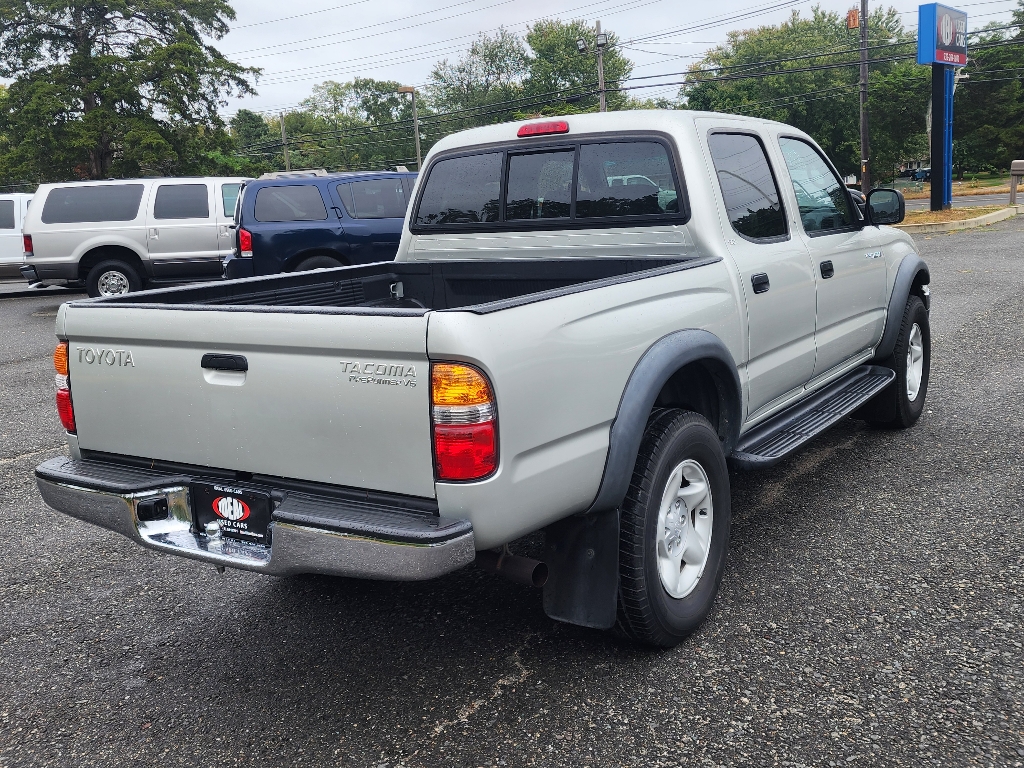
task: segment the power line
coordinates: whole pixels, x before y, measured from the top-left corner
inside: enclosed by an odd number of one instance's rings
[[[260,51],[276,49],[293,45],[297,42],[313,41],[344,36],[351,33],[393,24],[399,22],[449,10],[478,2],[480,0],[461,0],[451,4],[367,25],[351,28],[344,31],[309,37],[302,41],[291,41],[237,51],[233,51],[229,55],[236,56]],[[470,12],[477,12],[505,4],[511,0],[503,0],[502,2],[476,9]],[[444,19],[435,19],[428,23],[435,23]],[[261,58],[257,56],[248,58]],[[454,16],[445,18],[456,18]]]
[[[304,13],[240,25],[235,25],[232,30],[242,29],[296,19],[333,11],[335,11],[370,2],[370,0],[358,0],[346,4]]]

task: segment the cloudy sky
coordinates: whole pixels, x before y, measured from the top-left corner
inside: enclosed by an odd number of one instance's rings
[[[727,31],[780,22],[795,9],[806,15],[815,4],[843,13],[860,0],[731,0],[704,2],[688,0],[340,0],[334,4],[327,0],[235,0],[237,18],[230,33],[216,45],[234,61],[262,68],[257,97],[231,101],[224,113],[228,117],[240,107],[266,112],[292,109],[319,83],[328,79],[343,81],[359,76],[395,80],[414,85],[425,84],[433,63],[445,57],[455,61],[480,32],[491,33],[501,26],[520,33],[532,22],[544,18],[601,20],[604,27],[618,34],[635,64],[634,76],[668,74],[664,81],[679,80],[669,74],[683,71],[700,53],[725,38]],[[1017,0],[969,0],[963,3],[948,3],[968,11],[972,29],[991,21],[1008,20]],[[917,1],[891,0],[908,28],[916,27]],[[655,97],[675,94],[676,85],[635,92]]]

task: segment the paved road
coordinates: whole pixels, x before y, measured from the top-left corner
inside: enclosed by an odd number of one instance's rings
[[[1009,196],[1007,192],[1002,194],[988,195],[983,194],[975,195],[953,196],[952,201],[953,207],[971,207],[997,205],[1009,205]],[[926,199],[915,199],[906,201],[906,210],[927,210],[930,206],[930,201]],[[1024,195],[1020,200],[1024,203]]]
[[[988,228],[921,240],[921,251],[933,267],[934,364],[927,410],[916,429],[892,434],[845,421],[802,454],[769,471],[733,476],[735,518],[729,566],[717,608],[701,632],[671,652],[641,651],[604,634],[552,623],[541,611],[539,593],[472,569],[426,584],[383,584],[323,578],[276,579],[212,568],[143,551],[118,536],[60,516],[42,505],[29,475],[34,464],[63,450],[52,406],[51,329],[57,301],[50,297],[0,300],[0,518],[5,537],[0,579],[0,766],[480,766],[1021,766],[1024,762],[1024,488],[1021,457],[1024,428],[1024,227],[1012,219]]]

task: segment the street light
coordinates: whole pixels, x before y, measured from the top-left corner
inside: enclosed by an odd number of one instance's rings
[[[601,32],[601,21],[596,21],[596,42],[597,52],[599,96],[599,109],[602,113],[606,111],[606,100],[603,57],[605,48],[608,44],[608,38],[606,34]],[[588,46],[585,39],[579,38],[576,42],[579,53],[584,54],[588,52]]]
[[[417,109],[416,96],[416,92],[414,86],[400,86],[396,91],[401,94],[411,94],[413,117],[415,145],[417,164],[417,172],[421,169],[422,160],[421,159],[420,134]]]

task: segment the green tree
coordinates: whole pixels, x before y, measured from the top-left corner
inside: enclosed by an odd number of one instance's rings
[[[566,21],[546,20],[532,25],[526,35],[526,42],[533,53],[529,63],[529,72],[524,84],[527,95],[541,97],[555,91],[571,91],[577,94],[540,110],[546,114],[559,114],[568,112],[595,111],[598,106],[597,87],[596,28],[581,20]],[[608,43],[604,51],[605,84],[607,89],[607,109],[614,110],[629,108],[629,98],[617,89],[632,72],[633,63],[622,54],[618,38],[613,32],[607,31]],[[576,43],[581,38],[587,43],[588,53],[580,53]]]
[[[488,112],[491,106],[500,119],[511,120],[515,112],[510,103],[524,96],[523,83],[529,72],[530,57],[525,44],[520,37],[502,28],[492,37],[482,34],[472,44],[467,54],[457,62],[451,63],[446,59],[436,64],[430,75],[429,96],[431,102],[439,112],[453,112],[469,110]],[[474,124],[474,118],[467,115],[458,124],[468,126]]]
[[[438,112],[457,112],[461,114],[445,120],[446,131],[517,119],[532,114],[568,114],[598,109],[596,46],[596,28],[583,20],[544,20],[531,25],[523,39],[501,28],[493,37],[482,35],[472,44],[468,53],[457,62],[441,61],[432,72],[428,89],[432,104]],[[632,63],[622,52],[617,35],[607,31],[608,39],[604,57],[608,109],[630,108],[636,104],[617,89],[632,71]],[[588,52],[582,54],[576,45],[580,38],[587,43]]]
[[[131,0],[100,2],[80,0],[0,0],[0,76],[13,78],[0,118],[0,131],[8,137],[3,159],[4,175],[43,180],[73,177],[96,178],[144,172],[182,172],[205,165],[231,144],[217,111],[226,96],[254,93],[251,81],[259,71],[232,63],[207,41],[222,38],[235,14],[226,0],[183,0],[175,4],[160,0]]]
[[[1019,79],[1024,69],[1024,1],[1014,13],[1015,29],[982,30],[970,40],[968,72],[971,78],[958,84],[954,98],[954,170],[961,180],[966,172],[1007,169],[1012,160],[1024,157],[1024,86]]]
[[[847,29],[844,16],[815,7],[808,18],[796,12],[783,24],[728,33],[728,42],[709,51],[692,69],[680,94],[688,108],[759,116],[791,124],[809,133],[825,150],[843,174],[858,173],[860,156],[857,34]],[[869,75],[869,117],[872,161],[876,179],[891,178],[900,162],[916,156],[923,143],[929,72],[910,61],[889,61],[893,56],[914,54],[913,35],[904,29],[894,9],[877,8],[868,18],[869,44],[874,48]]]

